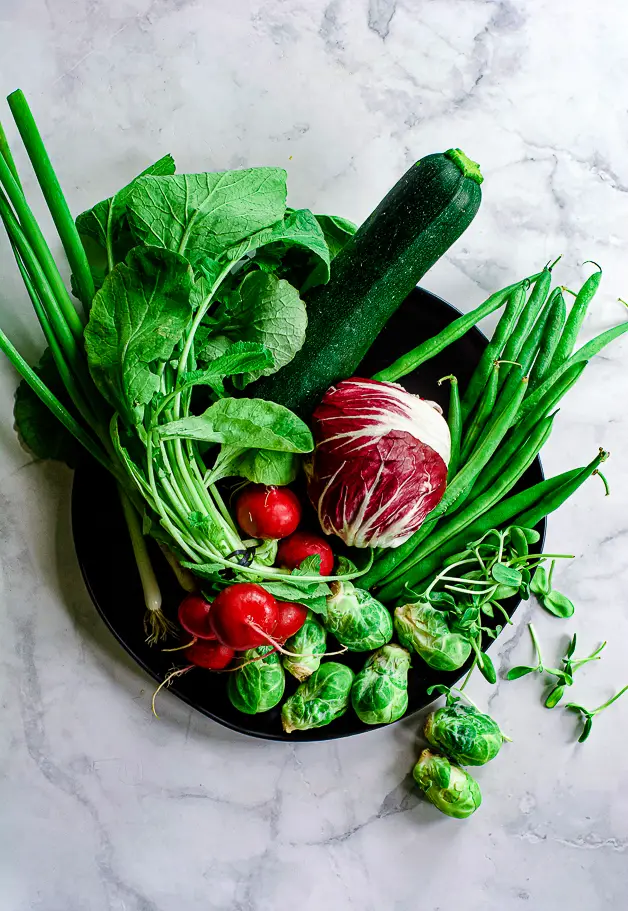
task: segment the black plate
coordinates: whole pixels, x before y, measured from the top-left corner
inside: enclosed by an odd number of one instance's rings
[[[126,528],[123,521],[114,485],[109,475],[92,462],[77,469],[72,496],[73,535],[79,563],[89,593],[102,618],[125,649],[150,676],[161,682],[173,665],[173,656],[145,643],[142,623],[143,597]],[[227,676],[196,669],[175,681],[170,690],[191,706],[225,726],[250,735],[273,740],[310,741],[345,737],[374,729],[362,724],[352,711],[325,728],[287,735],[282,732],[279,708],[250,717],[235,710],[226,696]],[[386,366],[405,351],[438,333],[459,315],[459,311],[433,294],[417,287],[390,321],[358,371],[358,375],[369,376]],[[480,330],[474,329],[402,382],[408,389],[447,408],[449,384],[438,387],[438,378],[454,372],[463,390],[487,342]],[[409,679],[409,715],[422,709],[432,701],[426,693],[426,687],[439,682],[453,683],[460,673],[436,673],[415,656]],[[163,593],[165,612],[173,618],[181,597],[181,591],[158,549],[153,547],[155,567]],[[521,486],[537,483],[543,479],[541,464],[538,458],[522,479]],[[343,659],[356,671],[362,666],[366,656],[348,653]],[[511,616],[520,602],[515,598],[504,604]],[[286,695],[294,691],[297,683],[288,675]],[[545,531],[544,521],[539,527],[542,548]],[[182,667],[186,662],[179,656],[178,662]]]

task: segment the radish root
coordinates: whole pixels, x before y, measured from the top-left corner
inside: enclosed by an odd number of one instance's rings
[[[155,705],[157,696],[163,687],[169,687],[172,681],[176,678],[184,674],[193,669],[196,665],[188,665],[187,667],[175,669],[169,673],[153,693],[151,704],[153,716],[158,719],[159,717],[156,711]]]
[[[150,645],[154,645],[160,641],[176,634],[176,626],[168,620],[160,609],[147,609],[144,618],[144,629],[147,637],[146,642]]]
[[[173,648],[163,649],[161,650],[165,653],[170,653],[175,652],[180,650],[184,650],[194,645],[198,642],[198,637],[193,637],[190,641],[182,645]]]

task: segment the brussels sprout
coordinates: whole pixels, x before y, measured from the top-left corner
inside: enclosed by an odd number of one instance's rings
[[[407,604],[396,608],[394,621],[397,634],[402,645],[417,652],[431,668],[443,671],[455,670],[463,666],[471,654],[472,645],[465,636],[451,631],[447,622],[447,615],[426,602],[420,601],[414,604]]]
[[[449,755],[455,762],[463,765],[480,766],[495,758],[500,751],[504,738],[498,725],[489,715],[481,713],[475,706],[455,703],[439,709],[427,716],[423,733],[430,744],[439,748]]]
[[[326,651],[326,632],[324,628],[311,611],[308,611],[306,621],[298,632],[286,642],[286,650],[300,656],[298,657],[284,656],[283,661],[284,668],[301,683],[319,668],[321,660],[320,656]]]
[[[430,802],[445,815],[456,818],[467,818],[477,810],[481,803],[481,792],[478,784],[468,772],[450,762],[446,757],[436,754],[427,749],[422,753],[412,772],[415,781]]]
[[[295,730],[305,730],[324,726],[344,714],[349,704],[351,687],[355,676],[349,667],[336,662],[325,662],[305,682],[301,683],[297,690],[282,706],[282,724],[285,732],[289,733]]]
[[[389,642],[392,637],[393,629],[391,613],[366,590],[355,588],[352,583],[348,582],[335,582],[331,584],[332,596],[327,599],[327,607],[324,623],[328,631],[333,634],[340,643],[352,651],[361,652],[373,650]]]
[[[285,674],[278,655],[272,647],[261,646],[242,653],[241,661],[243,666],[231,673],[228,685],[228,695],[233,706],[240,711],[247,714],[253,714],[266,711],[277,705],[283,696],[285,687]]]
[[[393,644],[384,646],[372,654],[356,677],[352,687],[351,696],[353,707],[360,720],[367,724],[389,723],[397,720],[405,713],[408,704],[407,685],[407,674],[410,667],[410,656],[406,649]]]

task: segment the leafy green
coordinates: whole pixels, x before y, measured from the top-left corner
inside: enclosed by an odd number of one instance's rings
[[[116,266],[95,296],[89,321],[84,334],[90,372],[102,395],[128,422],[136,424],[141,422],[145,405],[149,403],[160,387],[160,380],[154,368],[171,357],[190,319],[191,311],[189,300],[193,279],[191,268],[184,258],[165,250],[135,248],[129,254],[125,263]]]
[[[80,236],[92,238],[103,249],[112,248],[114,239],[120,230],[132,189],[136,181],[145,176],[164,176],[174,174],[176,169],[175,162],[171,155],[166,155],[140,173],[137,177],[112,196],[98,203],[90,209],[80,214],[75,221]]]
[[[16,391],[14,407],[15,428],[21,444],[37,458],[61,461],[73,469],[78,464],[82,450],[75,438],[68,432],[26,382],[22,379]],[[67,392],[56,367],[50,350],[46,349],[37,365],[33,368],[35,372],[53,394],[71,411],[73,410]]]
[[[165,248],[182,254],[208,257],[214,259],[242,240],[282,219],[285,211],[286,191],[286,172],[279,168],[255,168],[244,170],[159,177],[142,177],[134,183],[129,202],[129,216],[133,233],[143,243]]]
[[[469,773],[450,762],[446,757],[435,754],[426,748],[421,755],[413,770],[414,780],[430,802],[444,814],[456,818],[466,818],[473,814],[481,804],[481,792],[478,784]]]
[[[300,458],[298,454],[264,449],[249,449],[240,452],[238,457],[229,462],[228,474],[222,476],[237,476],[245,478],[252,482],[269,486],[284,486],[293,482],[299,473],[300,463]]]
[[[393,631],[392,618],[389,611],[367,591],[356,587],[349,581],[332,583],[332,595],[327,601],[327,608],[324,623],[327,630],[335,636],[338,641],[352,651],[360,652],[369,651],[384,645],[390,641]]]
[[[463,704],[456,701],[428,715],[424,728],[424,735],[429,743],[443,751],[455,762],[461,765],[483,765],[496,757],[504,741],[503,735],[497,723],[489,715],[481,713],[475,706]]]
[[[246,373],[251,370],[264,369],[273,365],[273,359],[271,354],[261,343],[240,341],[229,345],[224,352],[211,361],[204,369],[200,369],[183,374],[181,382],[178,386],[179,390],[197,385],[209,385],[217,395],[222,397],[226,395],[223,380],[228,377]]]
[[[357,675],[353,684],[351,694],[353,709],[364,724],[374,724],[391,723],[402,717],[408,707],[407,679],[410,662],[410,655],[405,649],[395,644],[382,646],[368,658],[363,668]]]
[[[286,407],[261,399],[229,399],[218,400],[201,415],[190,417],[162,425],[157,431],[161,438],[184,438],[201,440],[244,449],[256,448],[278,451],[304,453],[313,450],[313,440],[309,427]]]
[[[282,706],[282,724],[285,732],[290,733],[296,730],[305,730],[325,726],[345,713],[348,707],[354,675],[350,668],[337,662],[325,662],[301,684],[296,691]]]
[[[452,631],[447,621],[447,614],[425,601],[397,607],[394,616],[394,624],[399,640],[406,648],[416,651],[430,667],[443,671],[456,670],[463,666],[471,654],[472,646],[467,637],[462,633]]]
[[[325,283],[329,279],[330,252],[325,236],[318,219],[307,209],[289,211],[283,219],[270,227],[251,235],[227,251],[227,259],[235,261],[263,247],[267,255],[274,257],[279,265],[283,253],[293,247],[303,248],[314,254]]]
[[[333,260],[357,230],[357,226],[349,220],[337,216],[317,215],[315,217],[321,229],[329,251],[329,256]],[[325,269],[323,264],[317,263],[303,285],[300,291],[304,292],[317,285],[326,283],[329,278],[329,268]]]
[[[283,696],[285,687],[285,675],[278,654],[266,645],[243,652],[240,661],[240,665],[229,677],[227,692],[230,700],[236,709],[247,714],[254,714],[267,711],[277,705]]]
[[[286,281],[256,270],[245,277],[232,302],[216,312],[214,319],[217,328],[197,354],[201,360],[211,356],[215,350],[215,344],[225,344],[216,340],[225,337],[229,339],[236,338],[261,344],[271,352],[273,363],[263,368],[251,371],[239,379],[238,386],[242,388],[259,377],[272,374],[291,361],[304,343],[307,324],[306,308],[296,289]]]
[[[306,679],[320,667],[321,657],[326,651],[326,630],[309,609],[305,622],[298,632],[287,641],[285,647],[287,652],[293,653],[284,655],[283,660],[284,669],[300,682]]]

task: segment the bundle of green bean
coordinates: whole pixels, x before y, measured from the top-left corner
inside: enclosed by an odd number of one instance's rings
[[[443,560],[489,529],[512,523],[531,528],[570,497],[609,455],[601,450],[588,466],[563,473],[507,498],[539,453],[551,431],[558,403],[577,381],[591,357],[628,330],[628,320],[600,334],[573,353],[575,344],[589,305],[600,283],[602,272],[600,268],[584,282],[568,314],[562,288],[551,289],[553,264],[535,275],[492,295],[477,309],[457,319],[440,334],[419,346],[376,375],[377,380],[397,380],[414,370],[462,336],[474,323],[503,306],[503,313],[461,400],[457,380],[452,375],[442,379],[450,381],[450,404],[448,418],[452,440],[452,452],[446,493],[423,525],[403,546],[378,553],[370,571],[359,580],[360,587],[375,589],[383,602],[397,602],[408,590],[422,584],[439,568]]]

